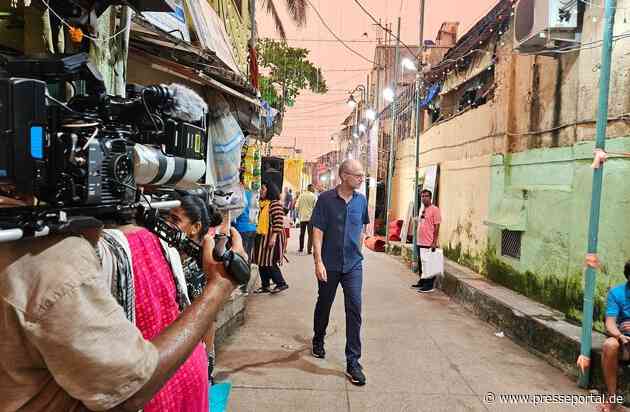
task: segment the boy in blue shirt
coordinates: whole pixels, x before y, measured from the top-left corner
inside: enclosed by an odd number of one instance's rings
[[[624,268],[624,274],[628,282],[614,287],[608,292],[605,322],[606,330],[609,336],[605,341],[602,350],[602,367],[609,396],[616,395],[617,385],[617,373],[620,358],[627,362],[630,346],[630,261],[626,261]],[[602,409],[604,411],[611,411],[614,405],[610,403],[606,403]]]

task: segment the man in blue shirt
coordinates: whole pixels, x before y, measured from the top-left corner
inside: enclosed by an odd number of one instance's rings
[[[624,272],[627,282],[612,288],[608,293],[605,322],[606,329],[609,336],[604,343],[602,350],[602,367],[604,374],[604,378],[609,395],[616,395],[617,383],[617,371],[620,358],[625,361],[628,361],[628,353],[630,349],[630,306],[630,261],[625,263]],[[612,404],[607,403],[603,406],[608,410],[612,410]]]
[[[361,326],[362,276],[362,249],[365,231],[365,227],[369,222],[367,202],[366,197],[356,191],[363,184],[364,172],[361,163],[355,160],[345,160],[340,167],[339,172],[341,184],[334,189],[323,193],[318,198],[312,217],[315,271],[318,282],[318,296],[314,316],[314,332],[312,354],[319,358],[325,358],[324,340],[329,320],[330,311],[336,294],[337,287],[341,283],[343,289],[346,315],[346,346],[347,376],[354,385],[363,385],[367,382],[359,361],[361,351],[360,330]]]

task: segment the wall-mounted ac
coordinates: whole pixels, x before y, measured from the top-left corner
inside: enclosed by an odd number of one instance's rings
[[[553,54],[552,50],[573,45],[579,43],[578,22],[578,6],[579,0],[519,0],[515,7],[514,24],[514,38],[515,50],[522,53],[548,53]]]

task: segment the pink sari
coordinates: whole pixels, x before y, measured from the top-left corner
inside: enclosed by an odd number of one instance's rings
[[[145,228],[127,235],[132,255],[136,306],[136,325],[146,339],[152,340],[163,330],[177,319],[179,312],[176,296],[176,289],[171,269],[163,254],[159,240]],[[208,365],[206,352],[201,342],[187,360],[156,395],[143,409],[144,412],[209,412],[208,388]]]

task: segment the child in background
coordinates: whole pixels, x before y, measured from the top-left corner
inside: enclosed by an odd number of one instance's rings
[[[288,208],[284,208],[283,226],[285,234],[287,241],[285,242],[284,249],[284,253],[286,254],[288,244],[288,240],[290,237],[290,230],[292,226],[292,220],[290,216],[290,209]]]

